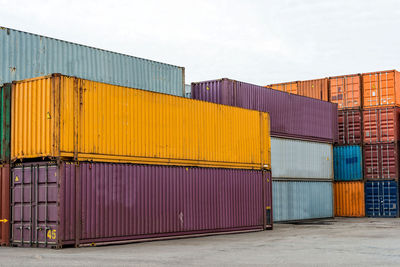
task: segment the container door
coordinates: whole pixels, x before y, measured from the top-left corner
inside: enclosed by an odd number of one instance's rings
[[[378,181],[376,182],[366,182],[366,210],[367,216],[372,217],[398,217],[398,204],[397,182],[393,181]]]
[[[36,247],[53,247],[57,246],[58,214],[58,206],[57,195],[58,197],[57,168],[55,165],[36,165],[26,165],[13,169],[12,174],[12,181],[13,185],[12,190],[12,243],[17,246]]]

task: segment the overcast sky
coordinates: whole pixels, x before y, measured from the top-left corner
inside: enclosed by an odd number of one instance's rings
[[[400,0],[336,0],[332,1],[314,0],[300,1],[282,0],[226,1],[210,0],[194,1],[186,0],[98,1],[70,0],[66,1],[0,0],[0,25],[8,27],[145,58],[186,67],[186,82],[206,80],[226,77],[262,85],[269,83],[308,79],[345,74],[400,68]]]

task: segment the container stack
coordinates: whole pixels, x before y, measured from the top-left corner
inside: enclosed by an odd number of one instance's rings
[[[361,74],[331,77],[329,80],[330,88],[330,101],[338,104],[338,139],[334,149],[334,165],[335,181],[334,185],[335,207],[335,216],[344,217],[365,217],[363,170],[363,164],[362,155],[363,151],[362,144],[363,137],[362,124],[362,85]]]
[[[291,221],[333,217],[333,192],[332,188],[333,174],[333,143],[336,137],[337,113],[337,105],[331,103],[279,91],[229,79],[221,79],[210,81],[192,83],[192,98],[221,104],[234,106],[266,112],[271,115],[271,154],[273,185],[273,200],[274,222]]]
[[[58,247],[129,242],[146,239],[157,239],[176,236],[261,230],[272,227],[272,200],[271,196],[269,114],[261,112],[220,105],[158,93],[106,84],[58,74],[47,76],[12,83],[11,139],[12,183],[12,206],[11,243],[16,246]]]
[[[363,114],[364,140],[364,173],[366,180],[365,191],[366,189],[366,215],[373,217],[398,217],[399,213],[398,191],[399,163],[399,136],[400,90],[400,79],[399,72],[393,70],[369,73],[362,74],[364,92],[363,96],[364,106]]]

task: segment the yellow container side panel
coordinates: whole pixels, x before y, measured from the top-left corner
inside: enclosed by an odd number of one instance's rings
[[[26,157],[45,157],[53,154],[54,128],[54,103],[52,100],[52,89],[54,81],[49,77],[39,79],[32,79],[14,83],[12,93],[11,134],[12,138],[11,149],[11,155],[12,159]]]

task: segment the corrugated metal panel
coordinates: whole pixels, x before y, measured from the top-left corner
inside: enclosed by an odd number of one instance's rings
[[[334,172],[335,180],[342,181],[346,181],[363,180],[363,171],[362,150],[362,146],[339,146],[334,148]]]
[[[338,110],[338,144],[343,145],[355,145],[362,144],[363,139],[362,120],[363,115],[361,110],[355,110],[349,109],[351,110]]]
[[[72,76],[76,76],[95,81],[130,87],[175,95],[184,96],[184,68],[135,57],[63,41],[38,35],[28,33],[6,28],[0,26],[0,85],[4,83],[47,75],[54,73],[61,73]]]
[[[11,122],[11,84],[4,84],[0,89],[1,90],[0,95],[0,138],[0,158],[1,162],[10,163],[10,144]]]
[[[192,98],[221,104],[268,112],[271,117],[271,135],[277,137],[288,137],[306,140],[315,140],[325,142],[334,142],[337,138],[337,105],[335,104],[290,94],[259,86],[227,79],[216,80],[192,83]]]
[[[332,145],[330,144],[281,138],[271,137],[271,158],[272,174],[273,178],[291,178],[316,179],[322,179],[333,180],[333,158]]]
[[[396,181],[367,181],[365,184],[366,213],[367,217],[398,217],[398,185]]]
[[[268,114],[162,94],[105,84],[64,76],[55,75],[13,83],[12,160],[29,158],[48,157],[73,157],[79,160],[109,161],[153,164],[184,165],[210,167],[248,168],[258,169],[270,167],[270,151],[269,118]]]
[[[334,190],[335,216],[342,217],[365,217],[365,208],[364,187],[364,183],[361,181],[357,182],[334,182]]]
[[[1,200],[0,207],[0,214],[2,222],[0,222],[1,226],[0,227],[0,245],[9,245],[10,237],[10,164],[5,164],[0,166],[0,202]]]
[[[390,108],[367,109],[363,110],[363,117],[364,139],[364,143],[390,142],[394,142],[398,141],[400,136],[399,129],[400,112],[400,108],[396,107],[388,107]]]
[[[271,214],[271,184],[270,173],[265,171],[201,168],[170,167],[166,166],[101,163],[82,163],[78,165],[63,162],[60,168],[53,164],[41,162],[20,166],[13,169],[13,211],[12,244],[20,246],[59,247],[69,244],[85,244],[177,236],[182,235],[257,229],[261,230],[266,227],[272,227],[272,220],[266,216]]]
[[[264,87],[275,89],[273,90],[277,90],[285,92],[292,94],[298,94],[298,83],[297,81],[295,82],[290,82],[284,83],[272,84]]]
[[[330,101],[338,104],[338,109],[360,108],[362,104],[362,91],[361,74],[355,74],[353,75],[347,75],[343,76],[329,77]]]
[[[363,151],[364,165],[364,177],[371,180],[392,179],[398,180],[399,174],[399,143],[380,143],[378,144],[368,144],[364,145]]]
[[[187,98],[191,98],[191,85],[187,85],[186,83],[185,88],[185,97]]]
[[[329,79],[327,78],[322,78],[320,79],[316,79],[303,81],[299,81],[298,84],[298,93],[299,95],[313,98],[318,99],[325,101],[329,101]]]
[[[385,106],[400,105],[400,77],[399,73],[395,70],[391,70],[389,71],[381,71],[369,73],[365,73],[362,75],[363,81],[363,85],[364,107]]]
[[[321,218],[328,218],[333,217],[333,195],[332,182],[295,181],[276,181],[274,180],[272,184],[273,186],[273,208],[274,214],[273,218],[274,222],[303,220]]]

